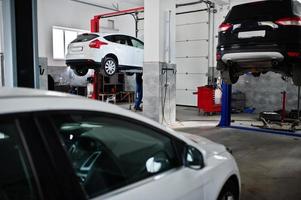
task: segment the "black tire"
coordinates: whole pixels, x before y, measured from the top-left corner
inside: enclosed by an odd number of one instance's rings
[[[232,182],[234,181],[228,181],[224,187],[223,188],[219,195],[217,200],[239,200],[239,194],[237,186]]]
[[[230,69],[222,71],[221,72],[221,77],[223,81],[227,84],[234,84],[238,82],[239,78],[239,76],[235,75],[234,74],[232,69],[231,71],[231,67]]]
[[[116,60],[110,57],[106,57],[103,62],[103,65],[102,65],[104,72],[107,76],[113,76],[117,71],[118,64]]]
[[[292,78],[294,85],[299,86],[301,86],[301,64],[294,64],[292,68]]]
[[[263,118],[264,119],[267,121],[281,121],[281,115],[279,113],[273,112],[261,112],[259,115],[259,119]]]
[[[72,67],[72,68],[74,72],[77,76],[83,76],[87,75],[87,74],[89,70],[88,68],[84,67]]]

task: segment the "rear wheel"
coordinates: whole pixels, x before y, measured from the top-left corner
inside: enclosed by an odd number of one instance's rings
[[[232,71],[231,67],[226,70],[221,71],[221,76],[223,80],[226,84],[234,84],[238,82],[239,78],[239,76],[234,74],[233,69]]]
[[[109,57],[105,58],[105,59],[103,63],[103,67],[105,74],[109,76],[113,76],[117,71],[117,65],[118,65],[115,59],[111,58],[112,57]]]
[[[72,67],[72,68],[74,72],[77,76],[83,76],[87,75],[87,74],[89,70],[88,68],[84,67]]]
[[[299,86],[301,86],[301,64],[294,64],[292,70],[292,78],[294,85]]]

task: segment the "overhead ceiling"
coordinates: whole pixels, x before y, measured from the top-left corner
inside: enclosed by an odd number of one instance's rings
[[[120,10],[132,8],[137,7],[144,6],[144,0],[80,0],[81,2],[85,2],[87,3],[96,5],[113,9],[118,10],[116,9]],[[228,4],[229,2],[229,0],[210,0],[213,2],[217,4],[217,5],[221,5]],[[200,0],[176,0],[177,3],[180,3],[195,2]]]
[[[120,9],[125,9],[142,6],[144,5],[144,0],[82,0],[80,1],[84,2],[101,6],[112,8],[116,9],[117,7],[120,11]]]

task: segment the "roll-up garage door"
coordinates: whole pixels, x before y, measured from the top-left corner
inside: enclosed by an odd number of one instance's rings
[[[197,89],[198,86],[202,86],[207,84],[208,80],[207,73],[208,75],[208,44],[209,46],[208,38],[209,34],[208,33],[209,28],[208,21],[208,14],[205,10],[200,12],[197,12],[181,14],[177,15],[176,21],[176,50],[177,72],[177,92],[176,101],[178,105],[197,106],[197,100],[196,95],[192,95]]]

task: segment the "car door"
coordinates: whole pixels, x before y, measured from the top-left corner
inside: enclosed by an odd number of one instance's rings
[[[109,52],[114,54],[117,56],[120,68],[121,67],[132,66],[133,64],[134,55],[134,51],[132,50],[130,41],[128,40],[127,36],[121,35],[114,35],[105,37],[105,38],[109,37],[114,44],[112,50],[112,52]]]
[[[30,113],[21,113],[23,114],[0,115],[0,178],[0,199],[7,200],[31,200],[46,199],[50,200],[63,199],[76,199],[81,200],[85,199],[83,195],[79,195],[78,192],[68,193],[72,185],[69,181],[73,178],[64,179],[64,175],[58,175],[53,160],[49,157],[48,150],[43,139],[40,131],[32,114]],[[78,189],[80,188],[72,187],[72,189]]]
[[[186,146],[185,143],[156,128],[128,118],[121,117],[117,115],[108,115],[103,113],[89,112],[66,111],[59,113],[57,112],[51,115],[52,123],[60,136],[72,162],[80,184],[84,187],[87,194],[90,199],[103,199],[120,200],[122,199],[139,200],[143,199],[148,200],[159,199],[170,200],[174,199],[197,200],[204,199],[203,188],[205,184],[204,174],[206,170],[188,168],[184,166],[183,159],[184,150]]]
[[[141,41],[135,38],[131,37],[130,38],[131,42],[133,46],[135,49],[135,56],[134,60],[135,66],[142,67],[143,67],[144,57],[144,43]]]

